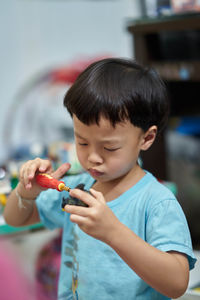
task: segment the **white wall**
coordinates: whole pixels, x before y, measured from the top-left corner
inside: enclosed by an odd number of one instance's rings
[[[1,1],[0,16],[0,87],[0,163],[4,161],[7,151],[4,139],[5,131],[5,123],[7,127],[10,120],[8,114],[12,109],[13,103],[20,88],[37,73],[55,66],[61,66],[73,61],[83,56],[93,56],[107,53],[115,56],[132,57],[132,42],[130,34],[126,31],[126,18],[133,18],[138,17],[140,13],[139,0],[108,0],[103,1],[97,0],[90,1],[78,0],[7,0]]]

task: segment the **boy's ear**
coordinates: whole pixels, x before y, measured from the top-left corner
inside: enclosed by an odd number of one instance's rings
[[[154,125],[152,126],[144,133],[141,145],[141,148],[140,149],[144,151],[149,149],[153,143],[156,137],[157,133],[157,126]]]

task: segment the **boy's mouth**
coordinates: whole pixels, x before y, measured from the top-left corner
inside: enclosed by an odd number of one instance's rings
[[[98,171],[95,169],[90,168],[89,170],[88,168],[88,172],[89,172],[91,176],[96,177],[102,176],[103,174],[103,172]]]

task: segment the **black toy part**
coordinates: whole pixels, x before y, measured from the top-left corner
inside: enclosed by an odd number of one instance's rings
[[[79,206],[88,207],[88,205],[84,203],[84,202],[79,199],[69,196],[68,198],[63,197],[62,200],[62,204],[61,206],[63,210],[66,204],[71,205]],[[88,191],[84,189],[85,184],[79,184],[74,188],[79,189],[80,189],[80,190],[88,192]]]

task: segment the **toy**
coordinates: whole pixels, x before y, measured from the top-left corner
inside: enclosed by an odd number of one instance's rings
[[[56,189],[60,192],[65,190],[69,192],[70,190],[70,188],[66,186],[64,182],[62,181],[60,181],[54,178],[48,174],[46,173],[40,173],[36,175],[36,182],[42,187]]]
[[[59,192],[64,191],[64,190],[69,192],[70,191],[70,187],[66,186],[65,183],[54,178],[48,174],[46,173],[38,173],[40,174],[36,174],[36,182],[42,187],[55,189],[59,191]],[[79,206],[87,207],[89,206],[82,201],[76,198],[71,197],[67,198],[64,198],[63,196],[62,203],[62,209],[64,209],[64,207],[66,204]],[[75,187],[78,189],[85,191],[84,188],[85,185],[84,184],[80,184]]]
[[[5,194],[0,194],[0,215],[1,215],[3,211],[7,201],[7,198]]]
[[[65,204],[66,205],[72,205],[79,206],[88,207],[88,205],[82,201],[78,199],[73,197],[65,198],[63,197],[62,201],[62,205],[61,206],[64,211]],[[84,184],[80,184],[76,186],[76,189],[79,189],[83,191],[87,191],[84,188],[85,185]]]

